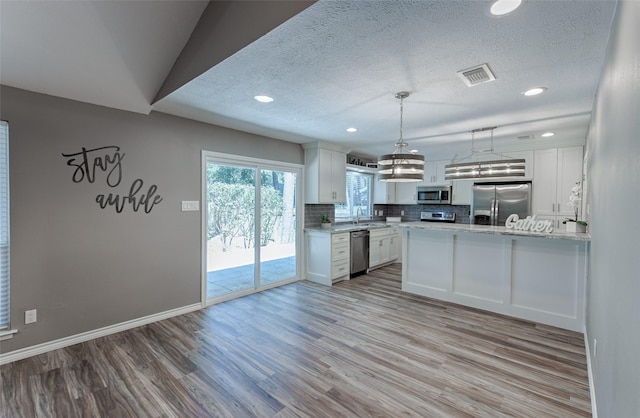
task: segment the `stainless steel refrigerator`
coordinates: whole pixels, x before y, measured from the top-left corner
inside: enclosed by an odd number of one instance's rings
[[[475,224],[504,226],[508,216],[512,214],[517,214],[521,219],[525,218],[531,214],[531,182],[510,182],[508,183],[476,183],[473,187],[473,197],[471,209],[471,222]]]

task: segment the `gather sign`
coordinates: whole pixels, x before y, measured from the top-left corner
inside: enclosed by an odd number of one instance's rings
[[[535,215],[531,216],[528,216],[524,219],[520,219],[517,214],[511,214],[507,219],[505,223],[506,228],[520,231],[541,232],[552,233],[554,230],[553,221],[549,220],[536,220]]]

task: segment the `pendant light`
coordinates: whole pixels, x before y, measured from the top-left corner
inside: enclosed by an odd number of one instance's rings
[[[491,130],[491,147],[489,151],[492,154],[500,157],[503,159],[486,161],[475,161],[456,163],[445,165],[445,180],[481,179],[488,178],[511,177],[521,177],[525,176],[525,159],[515,159],[507,157],[501,154],[494,153],[493,144],[493,132],[496,127],[482,128],[471,130],[472,140],[472,146],[471,155],[460,160],[475,157],[473,156],[482,152],[475,151],[474,145],[475,133]]]
[[[409,96],[409,92],[403,91],[396,93],[395,97],[400,100],[400,139],[395,145],[395,151],[391,154],[381,155],[378,161],[379,173],[379,181],[390,182],[418,182],[423,181],[424,175],[424,166],[425,160],[424,156],[413,153],[404,152],[408,145],[403,139],[403,100]]]

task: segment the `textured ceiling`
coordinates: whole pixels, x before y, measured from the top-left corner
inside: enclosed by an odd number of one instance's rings
[[[404,89],[412,93],[405,103],[405,139],[430,159],[450,157],[470,151],[470,129],[496,125],[496,149],[534,148],[544,144],[580,142],[585,139],[616,1],[525,1],[522,7],[506,17],[496,18],[488,15],[489,1],[359,1],[321,0],[252,42],[152,105],[154,99],[187,44],[190,59],[199,60],[211,53],[210,44],[196,48],[192,33],[208,32],[200,18],[208,3],[185,1],[0,2],[0,83],[15,87],[136,112],[159,111],[299,143],[318,140],[340,143],[366,156],[391,152],[399,134],[399,103],[393,94]],[[456,75],[457,71],[488,62],[498,80],[469,88]],[[520,93],[532,85],[549,87],[544,95],[526,98]],[[250,21],[226,22],[224,27],[246,32]],[[272,104],[261,104],[252,99],[255,94],[268,94],[276,99]],[[235,38],[231,33],[213,40],[221,44]],[[557,133],[552,139],[539,138],[548,129]],[[352,125],[360,129],[352,135],[344,130]],[[283,2],[273,1],[272,8],[284,8]],[[534,140],[517,140],[521,135],[532,135]],[[233,19],[249,19],[244,12]],[[231,12],[220,17],[230,19]]]
[[[470,149],[470,129],[496,125],[496,143],[517,145],[517,135],[533,135],[537,138],[545,130],[554,130],[557,138],[584,140],[602,64],[615,3],[592,1],[530,1],[509,16],[497,18],[488,15],[488,1],[320,1],[178,90],[154,106],[158,110],[297,142],[305,142],[318,139],[345,144],[356,151],[371,155],[390,152],[399,134],[399,102],[393,97],[396,92],[407,89],[412,94],[405,102],[405,137],[411,146],[428,155],[433,152],[451,156]],[[456,75],[456,71],[487,62],[497,76],[497,81],[468,88]],[[549,88],[545,95],[525,98],[520,92],[538,84]],[[251,99],[257,94],[269,94],[276,100],[266,106]],[[344,131],[350,125],[359,128],[354,135]]]

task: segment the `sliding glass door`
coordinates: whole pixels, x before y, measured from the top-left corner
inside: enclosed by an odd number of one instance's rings
[[[290,168],[258,161],[248,163],[206,152],[203,158],[205,186],[204,190],[205,214],[205,271],[204,288],[207,304],[247,294],[296,279],[299,271],[298,242],[299,201],[297,183],[301,168]]]
[[[255,244],[254,238],[255,224],[255,189],[256,169],[210,162],[206,166],[207,186],[207,198],[206,202],[207,216],[207,299],[230,293],[254,288]]]
[[[285,278],[296,277],[296,235],[297,231],[296,196],[296,181],[297,177],[295,173],[276,170],[261,170],[261,190],[260,207],[261,211],[260,274],[260,284],[265,285],[277,282]]]

